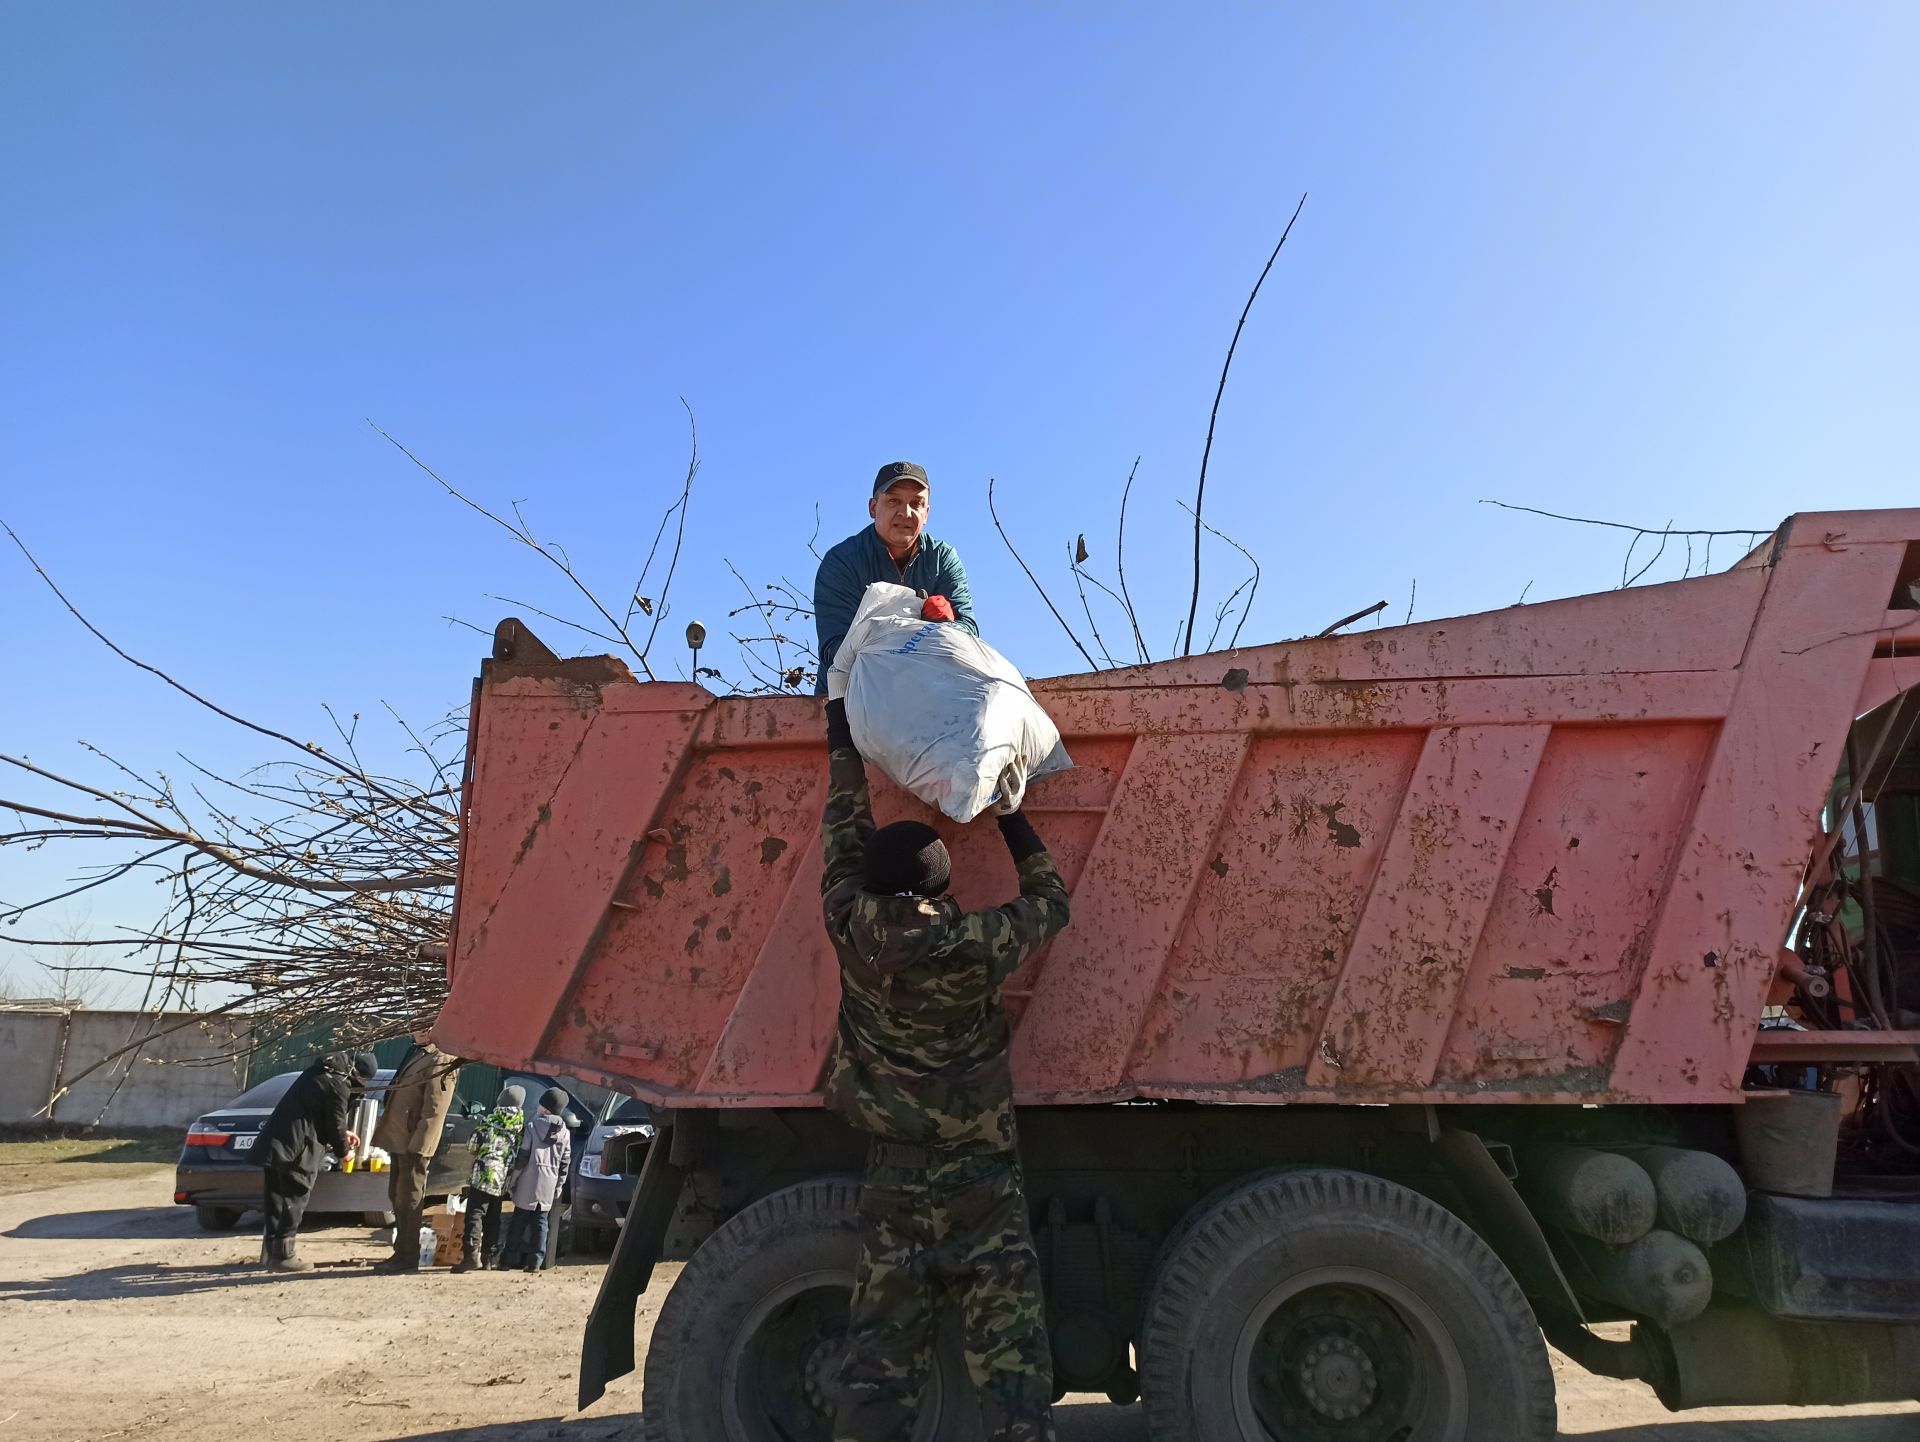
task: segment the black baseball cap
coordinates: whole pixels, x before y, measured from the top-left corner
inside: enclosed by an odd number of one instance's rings
[[[877,496],[899,483],[906,482],[917,484],[930,490],[930,483],[925,469],[917,464],[904,461],[895,461],[881,467],[874,481],[872,496]]]

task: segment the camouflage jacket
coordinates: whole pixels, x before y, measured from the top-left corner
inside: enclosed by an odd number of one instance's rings
[[[825,866],[822,886],[825,926],[840,963],[841,999],[827,1085],[828,1103],[860,1129],[890,1140],[966,1152],[1002,1152],[1014,1146],[1008,1022],[1000,997],[1000,987],[1025,958],[1068,924],[1068,892],[1048,854],[1043,851],[1018,864],[1021,898],[990,910],[964,913],[952,900],[873,894],[861,886],[865,845],[875,829],[863,762],[856,750],[845,748],[831,752],[831,778],[822,826]]]
[[[513,1106],[496,1106],[488,1111],[477,1123],[469,1144],[474,1159],[469,1184],[477,1190],[502,1197],[507,1192],[506,1179],[509,1163],[518,1145],[526,1120],[520,1108]]]

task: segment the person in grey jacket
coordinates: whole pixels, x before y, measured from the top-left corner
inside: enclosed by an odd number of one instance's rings
[[[514,1211],[507,1246],[501,1264],[503,1268],[519,1263],[528,1272],[538,1272],[545,1260],[551,1211],[569,1174],[571,1158],[571,1137],[563,1114],[569,1101],[566,1091],[551,1087],[540,1097],[539,1110],[524,1129],[509,1182]]]
[[[820,561],[813,590],[818,647],[816,694],[826,695],[828,668],[846,635],[867,586],[879,580],[904,585],[925,596],[927,619],[956,622],[978,636],[966,573],[955,548],[924,533],[930,504],[930,484],[924,467],[899,460],[879,468],[868,507],[874,524],[833,546]]]

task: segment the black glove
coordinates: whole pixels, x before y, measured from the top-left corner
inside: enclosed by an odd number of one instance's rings
[[[846,711],[844,699],[832,699],[826,702],[825,709],[828,750],[854,749],[854,743]]]
[[[997,822],[1003,838],[1016,865],[1028,858],[1046,850],[1045,845],[1023,813],[1018,811],[997,816]]]

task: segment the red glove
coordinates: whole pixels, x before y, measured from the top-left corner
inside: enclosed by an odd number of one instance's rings
[[[948,597],[936,594],[928,596],[923,603],[922,614],[923,619],[939,622],[950,622],[956,620],[956,613]]]

